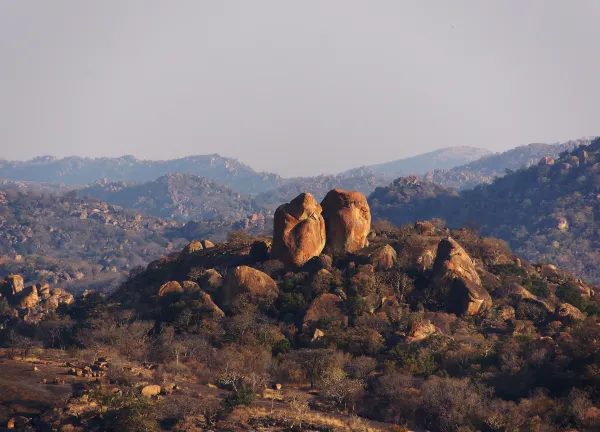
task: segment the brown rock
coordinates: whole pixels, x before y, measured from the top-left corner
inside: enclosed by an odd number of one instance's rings
[[[198,281],[201,289],[211,294],[215,293],[220,290],[223,284],[223,276],[214,269],[209,269],[204,271],[204,272]]]
[[[433,269],[433,275],[429,286],[445,299],[448,310],[463,315],[474,315],[489,309],[492,305],[492,300],[489,294],[483,287],[479,276],[471,259],[464,249],[454,240],[449,237],[440,241]]]
[[[159,288],[158,293],[158,297],[162,297],[170,293],[183,293],[184,291],[182,286],[176,281],[171,281],[164,284]]]
[[[554,159],[548,156],[547,156],[543,158],[542,158],[538,164],[539,165],[554,165]]]
[[[587,316],[574,306],[567,303],[562,303],[557,306],[556,311],[556,317],[561,321],[565,321],[573,323],[573,322],[578,321],[584,320]]]
[[[223,298],[224,304],[228,306],[232,304],[235,299],[241,295],[245,295],[251,302],[267,305],[272,304],[279,294],[276,282],[268,275],[256,269],[246,266],[238,266],[231,272],[227,276],[223,286]]]
[[[201,300],[204,308],[210,313],[213,318],[220,319],[225,316],[224,312],[214,303],[210,295],[204,292],[200,291],[199,294]]]
[[[18,275],[14,275],[10,274],[12,275],[7,276],[4,281],[0,285],[0,295],[3,296],[10,297],[15,295],[22,291],[24,287],[24,281],[22,276]]]
[[[214,243],[208,240],[201,240],[202,245],[204,248],[205,249],[213,248],[215,246]]]
[[[541,275],[546,278],[551,279],[557,278],[559,275],[557,268],[553,265],[551,264],[541,265],[540,271]]]
[[[393,247],[387,244],[378,248],[373,252],[369,254],[369,259],[375,269],[379,271],[383,271],[391,269],[394,265],[397,260],[397,254]]]
[[[272,242],[268,240],[258,240],[253,242],[250,251],[250,256],[256,261],[264,261],[269,259],[270,252],[272,244]]]
[[[322,320],[335,321],[339,321],[346,322],[346,317],[343,311],[343,300],[338,296],[330,293],[326,293],[320,295],[314,300],[306,311],[303,321],[303,328],[307,329],[314,323],[316,323]]]
[[[199,292],[201,290],[199,284],[195,282],[187,280],[181,283],[183,289],[187,294],[191,294]]]
[[[313,257],[318,256],[325,246],[326,237],[324,220],[321,214],[321,207],[310,193],[302,193],[289,203],[284,204],[277,208],[274,217],[274,226],[271,258],[279,260],[288,266],[301,266]]]
[[[181,253],[182,256],[186,256],[191,254],[200,250],[201,250],[205,249],[200,241],[193,241],[187,244]]]
[[[421,341],[425,339],[436,332],[436,326],[428,320],[414,322],[406,337],[406,342],[411,343]]]
[[[148,397],[157,396],[161,391],[161,387],[158,385],[147,385],[141,389],[141,395]]]
[[[434,233],[435,231],[435,227],[431,222],[427,221],[419,221],[415,223],[415,229],[419,234],[426,235],[430,235]]]
[[[36,286],[38,293],[41,299],[46,299],[50,297],[50,288],[49,284],[45,283],[44,284],[38,283],[37,282]]]
[[[371,223],[371,214],[369,206],[365,197],[362,193],[333,189],[326,195],[321,204],[323,211],[323,217],[325,221],[327,238],[327,246],[333,251],[337,253],[354,252],[361,249],[367,245],[367,237],[370,231]]]
[[[39,302],[39,298],[36,286],[31,286],[22,290],[19,295],[20,299],[19,298],[18,308],[22,309],[26,309],[35,307]]]

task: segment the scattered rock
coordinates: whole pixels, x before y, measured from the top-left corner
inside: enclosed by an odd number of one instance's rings
[[[489,294],[483,287],[479,276],[471,259],[464,249],[453,239],[449,237],[440,241],[433,268],[433,274],[430,284],[430,288],[439,293],[445,299],[448,310],[461,315],[476,315],[492,307],[492,300]]]
[[[289,203],[279,206],[275,212],[274,219],[273,240],[271,258],[279,260],[288,266],[301,266],[313,257],[318,256],[325,246],[326,239],[325,228],[325,222],[321,214],[322,208],[310,193],[302,193]]]
[[[188,244],[181,252],[181,256],[186,256],[198,251],[204,249],[204,247],[200,241],[193,241],[189,243]]]
[[[253,260],[261,262],[269,259],[270,252],[272,244],[272,242],[268,240],[258,240],[253,242],[250,251],[250,255]]]
[[[567,303],[562,303],[557,306],[556,311],[556,316],[558,320],[572,322],[584,320],[587,316],[574,306]]]
[[[279,294],[276,282],[268,275],[256,269],[246,266],[238,266],[228,274],[223,286],[223,301],[225,305],[230,306],[236,298],[241,295],[245,295],[249,301],[266,305],[272,304]]]
[[[141,394],[146,397],[150,397],[159,395],[161,391],[161,387],[158,385],[146,385],[148,386],[144,386],[141,390]]]
[[[391,269],[394,265],[397,260],[397,254],[393,247],[387,244],[378,248],[373,252],[369,254],[369,259],[374,268],[379,271],[383,271]]]
[[[311,303],[306,312],[303,321],[303,328],[307,329],[314,323],[316,323],[323,320],[347,322],[347,318],[343,310],[343,301],[339,296],[329,293],[324,293],[319,296]]]
[[[369,206],[365,197],[362,193],[346,191],[338,189],[333,189],[326,195],[321,204],[326,227],[327,245],[331,250],[337,253],[355,252],[364,247],[367,243],[367,235],[369,234],[371,225],[371,214]]]
[[[184,291],[182,286],[176,281],[171,281],[164,284],[159,288],[158,293],[158,297],[162,297],[170,293],[183,293]]]

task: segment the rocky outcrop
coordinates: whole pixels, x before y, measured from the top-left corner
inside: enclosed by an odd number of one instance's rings
[[[371,214],[369,206],[365,197],[362,193],[334,189],[329,192],[322,201],[321,205],[325,222],[327,237],[327,246],[334,252],[339,253],[354,252],[366,246],[367,240],[371,225]]]
[[[436,333],[436,329],[435,325],[428,320],[418,321],[412,324],[411,328],[406,337],[406,342],[411,343],[422,341],[431,335]]]
[[[50,309],[54,309],[58,308],[61,304],[67,305],[71,305],[74,301],[74,297],[69,293],[65,290],[61,288],[55,288],[50,290],[50,296],[45,300],[43,304],[45,308]]]
[[[25,288],[19,293],[18,308],[23,309],[33,308],[38,305],[40,300],[36,286],[30,286]]]
[[[287,266],[301,266],[313,257],[318,256],[325,246],[326,237],[325,230],[325,222],[321,213],[321,207],[310,193],[302,193],[289,203],[279,206],[274,214],[274,226],[271,258],[282,261]]]
[[[397,260],[397,254],[395,250],[392,246],[386,244],[386,245],[379,247],[369,254],[369,258],[370,262],[374,267],[377,271],[383,271],[391,269],[394,265]]]
[[[203,290],[211,294],[215,293],[220,290],[223,284],[223,278],[221,274],[217,270],[213,269],[205,270],[198,280],[198,283]]]
[[[440,241],[433,268],[433,274],[430,284],[430,289],[442,298],[448,310],[461,315],[476,315],[490,308],[492,304],[492,300],[489,294],[482,286],[481,280],[471,259],[464,249],[453,239],[449,237]]]
[[[182,256],[186,256],[203,249],[205,249],[200,241],[193,241],[189,243],[188,243],[181,253]]]
[[[214,319],[220,319],[225,316],[224,312],[215,304],[210,295],[201,291],[198,293],[203,307]]]
[[[158,297],[162,297],[168,295],[166,294],[175,293],[182,293],[184,292],[183,288],[179,282],[175,281],[169,281],[161,286],[158,291]]]
[[[325,320],[328,321],[340,321],[345,322],[347,318],[344,313],[343,308],[343,301],[339,296],[329,293],[325,293],[317,297],[310,305],[305,314],[303,321],[303,329],[305,330],[309,329],[311,325]]]
[[[567,303],[562,303],[557,306],[556,311],[556,316],[558,320],[567,322],[572,323],[576,321],[580,321],[585,319],[586,315],[580,311],[577,307]]]
[[[238,266],[228,274],[224,283],[222,292],[223,302],[224,306],[231,306],[236,299],[243,295],[251,302],[263,305],[270,305],[276,300],[279,294],[277,284],[271,277],[264,273],[251,267],[243,266]]]
[[[0,296],[10,297],[16,295],[23,290],[24,286],[24,281],[22,276],[18,275],[8,275],[3,282],[0,282]]]

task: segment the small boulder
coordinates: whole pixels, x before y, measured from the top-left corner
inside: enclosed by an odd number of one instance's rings
[[[492,299],[488,292],[482,287],[482,283],[473,262],[465,250],[453,239],[449,237],[440,241],[433,268],[433,273],[429,288],[444,301],[448,310],[463,315],[476,315],[492,307]]]
[[[425,339],[436,332],[436,326],[428,320],[414,322],[406,337],[406,342],[411,343],[417,342],[421,341]]]
[[[550,279],[554,279],[560,276],[557,269],[554,265],[550,264],[546,264],[541,266],[540,271],[541,275],[546,278]]]
[[[176,281],[169,281],[161,286],[158,291],[158,297],[162,297],[170,293],[183,293],[184,291],[182,286]]]
[[[146,385],[148,386],[144,386],[141,390],[141,395],[146,397],[150,397],[159,395],[161,391],[161,387],[158,385]]]
[[[253,260],[261,262],[268,260],[271,248],[272,242],[268,240],[258,240],[253,242],[250,251],[250,255]]]
[[[216,319],[220,319],[225,316],[224,312],[215,304],[210,295],[204,292],[199,291],[199,295],[202,302],[203,307],[209,312],[212,317]]]
[[[349,191],[334,189],[327,194],[321,203],[326,229],[327,245],[333,252],[338,253],[354,252],[366,246],[367,242],[367,237],[370,231],[371,225],[371,213],[367,200],[363,194],[359,192]]]
[[[330,321],[339,321],[346,322],[347,318],[344,313],[343,308],[343,301],[339,296],[329,293],[324,293],[319,296],[311,303],[306,312],[303,321],[303,328],[308,329],[313,324],[323,320]]]
[[[369,259],[374,268],[379,271],[383,271],[391,269],[394,265],[397,260],[397,254],[395,250],[392,246],[387,244],[376,249],[376,250],[369,254]]]
[[[18,309],[25,309],[32,308],[38,305],[40,299],[38,295],[37,289],[35,286],[31,286],[24,289],[20,292],[19,296]]]
[[[273,241],[271,253],[271,258],[281,261],[287,266],[301,266],[314,257],[319,255],[325,246],[326,237],[325,222],[321,214],[322,208],[310,193],[302,193],[289,203],[279,206],[276,211],[274,217]]]
[[[213,294],[219,291],[223,284],[223,277],[218,271],[213,268],[204,271],[202,275],[198,280],[198,284],[200,285],[201,289],[209,293]]]
[[[586,315],[579,310],[579,309],[574,306],[567,303],[562,303],[557,306],[555,315],[557,319],[564,322],[568,322],[572,323],[576,321],[581,321],[585,319]]]
[[[200,241],[193,241],[189,243],[188,243],[182,251],[180,256],[185,256],[189,255],[193,253],[204,249],[204,247]]]
[[[266,305],[270,305],[276,300],[279,294],[278,288],[276,282],[268,275],[256,269],[246,266],[238,266],[228,274],[223,285],[223,303],[228,306],[232,305],[235,299],[244,294],[250,302]]]
[[[201,240],[202,245],[204,248],[205,249],[213,248],[215,246],[214,243],[208,240]]]

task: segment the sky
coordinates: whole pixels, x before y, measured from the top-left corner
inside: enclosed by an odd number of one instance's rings
[[[0,159],[21,160],[43,155],[93,157],[131,155],[144,159],[167,159],[196,154],[219,154],[236,158],[255,168],[290,176],[337,172],[357,166],[394,160],[453,145],[476,146],[498,151],[533,142],[557,142],[600,134],[600,39],[598,29],[600,2],[596,0],[494,0],[413,0],[310,0],[299,2],[276,0],[101,0],[0,0]]]

